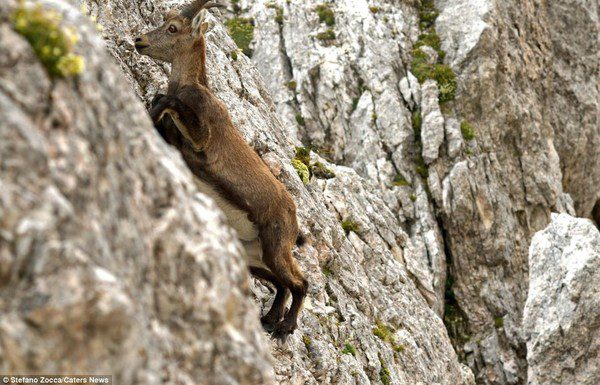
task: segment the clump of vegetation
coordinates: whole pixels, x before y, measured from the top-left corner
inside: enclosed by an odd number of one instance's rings
[[[419,157],[419,158],[417,161],[416,171],[422,178],[427,179],[428,175],[429,177],[428,170],[428,169],[423,160],[422,157]]]
[[[379,319],[377,319],[376,322],[376,326],[373,330],[373,334],[378,337],[382,340],[386,342],[389,342],[393,340],[393,331]]]
[[[292,91],[295,91],[297,87],[297,82],[293,80],[286,84],[287,88]]]
[[[305,120],[301,113],[296,113],[295,118],[296,122],[301,126],[304,127],[306,125]]]
[[[305,185],[309,183],[310,179],[310,172],[307,166],[302,162],[297,159],[293,159],[292,161],[292,165],[296,170],[300,178]]]
[[[352,344],[346,343],[344,347],[341,352],[343,354],[348,354],[354,356],[356,356],[356,350]]]
[[[310,172],[310,150],[304,147],[296,147],[296,153],[295,157],[292,161],[292,163],[299,175],[304,184],[308,184],[310,180],[311,173]]]
[[[422,32],[414,46],[412,54],[413,59],[411,67],[411,71],[419,81],[421,83],[428,79],[434,79],[438,84],[440,93],[439,98],[440,103],[444,103],[454,99],[457,86],[456,77],[451,68],[442,62],[445,57],[445,53],[441,48],[441,41],[434,28],[434,24],[438,14],[433,1],[423,1],[421,7],[419,14],[420,20],[419,26]],[[427,55],[420,47],[428,46],[434,49],[438,55],[438,61],[435,63],[431,63]]]
[[[436,64],[434,68],[433,78],[437,81],[439,89],[439,102],[442,103],[453,100],[455,96],[457,86],[456,77],[452,69],[448,65],[442,64]]]
[[[360,229],[360,227],[358,223],[350,219],[346,219],[344,220],[343,220],[341,225],[346,234],[349,234],[350,232],[359,233]]]
[[[392,349],[397,352],[402,352],[405,348],[401,345],[396,343],[394,337],[394,330],[380,320],[380,319],[376,319],[376,326],[373,330],[373,334],[378,337],[383,341],[391,345]]]
[[[410,186],[410,184],[406,179],[401,173],[399,173],[394,177],[393,181],[393,185],[396,186]]]
[[[433,64],[429,63],[429,59],[424,51],[420,49],[414,49],[412,52],[412,59],[413,57],[411,68],[412,72],[421,84],[427,79],[432,77],[433,68]]]
[[[459,306],[453,291],[454,279],[449,273],[445,286],[444,312],[443,321],[449,336],[454,346],[462,346],[472,338],[468,332],[467,318]],[[457,353],[463,361],[466,355],[462,349],[458,349]]]
[[[379,373],[380,379],[383,385],[390,385],[391,383],[390,371],[389,370],[385,365],[381,357],[379,359],[381,368]]]
[[[238,53],[237,50],[234,50],[230,52],[230,56],[233,61],[237,61],[238,57]]]
[[[370,6],[369,9],[373,14],[375,14],[379,12],[379,7],[375,6]]]
[[[466,121],[463,121],[460,126],[462,135],[465,140],[469,141],[474,139],[475,138],[475,134],[474,129],[472,125]]]
[[[495,317],[494,319],[494,323],[495,327],[499,329],[503,327],[504,325],[504,321],[503,317]]]
[[[422,123],[422,115],[420,110],[417,110],[412,113],[411,118],[412,127],[415,135],[420,140],[421,129]]]
[[[311,164],[310,154],[311,150],[305,147],[296,147],[296,154],[293,162],[297,162],[294,166],[299,173],[302,180],[307,184],[311,177],[314,176],[321,179],[330,179],[335,177],[335,173],[328,168],[320,162],[315,162]],[[304,178],[307,174],[307,179]]]
[[[296,153],[295,158],[302,162],[303,163],[307,166],[309,166],[310,162],[310,149],[309,149],[305,147],[296,147],[295,152]]]
[[[416,202],[417,198],[418,197],[414,194],[412,194],[410,195],[410,199],[412,202]]]
[[[421,30],[425,30],[434,26],[435,21],[439,15],[439,14],[435,8],[422,8],[420,12],[419,13],[419,17],[420,21],[419,26]]]
[[[332,276],[333,274],[332,270],[327,266],[324,266],[322,269],[323,274],[328,278]]]
[[[331,179],[335,177],[335,173],[320,162],[315,162],[311,167],[311,171],[314,176],[321,179]]]
[[[425,33],[421,34],[418,39],[413,48],[419,48],[426,45],[432,48],[437,52],[441,51],[441,41],[439,37],[435,31]]]
[[[375,123],[377,121],[378,117],[379,116],[375,113],[372,113],[371,117],[372,121],[373,122]]]
[[[437,63],[432,64],[423,50],[419,48],[413,50],[412,72],[421,84],[428,79],[433,79],[437,81],[440,93],[439,98],[440,104],[454,99],[457,86],[456,77],[452,69],[448,65]]]
[[[357,108],[359,101],[360,98],[358,97],[354,97],[352,101],[352,105],[351,112],[354,112]]]
[[[310,337],[306,335],[303,335],[302,340],[304,344],[306,349],[309,350],[312,344],[312,341]]]
[[[74,46],[78,43],[79,36],[74,29],[61,27],[62,17],[57,11],[45,10],[39,5],[32,8],[26,8],[22,2],[12,17],[15,31],[25,37],[31,45],[33,50],[50,75],[57,77],[67,77],[81,74],[85,68],[84,58],[73,53]]]
[[[250,18],[235,17],[227,21],[226,24],[229,33],[232,38],[245,55],[251,57],[252,55],[252,50],[250,49],[250,45],[253,39],[254,29],[254,20]]]
[[[321,4],[316,7],[315,10],[319,18],[320,22],[325,23],[327,26],[332,27],[335,23],[335,19],[333,11],[328,4]]]
[[[336,36],[334,30],[331,28],[330,28],[325,31],[318,33],[316,36],[317,39],[323,41],[328,41],[335,40]]]
[[[284,12],[282,7],[280,7],[274,3],[269,3],[265,6],[268,8],[274,9],[275,11],[275,21],[280,25],[282,25],[283,21],[283,16]]]

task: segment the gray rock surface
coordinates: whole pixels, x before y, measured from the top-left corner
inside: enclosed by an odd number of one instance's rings
[[[548,227],[534,236],[531,244],[529,258],[529,289],[523,317],[523,329],[527,343],[528,383],[532,385],[575,384],[587,385],[596,384],[600,381],[600,332],[598,326],[600,322],[600,233],[591,221],[583,219],[577,219],[565,214],[558,215],[552,214],[552,221]]]
[[[93,26],[78,10],[59,0],[42,2],[46,7],[62,12],[64,26],[76,26],[81,38],[76,51],[85,57],[86,70],[75,79],[51,79],[26,40],[13,31],[9,19],[17,2],[10,0],[0,4],[0,195],[0,371],[4,373],[112,373],[116,384],[271,384],[274,377],[268,346],[259,325],[257,308],[250,298],[251,288],[240,247],[215,205],[198,193],[181,158],[156,135],[144,109],[106,51]]]
[[[548,2],[483,0],[435,1],[440,13],[436,25],[447,60],[458,76],[457,99],[439,108],[429,81],[421,87],[411,81],[411,53],[418,36],[418,2],[349,0],[329,3],[336,20],[331,28],[321,22],[315,10],[320,1],[240,1],[241,15],[254,18],[256,27],[253,60],[259,69],[285,123],[294,127],[303,142],[319,148],[336,162],[351,167],[379,188],[379,194],[420,251],[420,259],[407,264],[421,272],[415,276],[421,287],[431,287],[435,296],[430,303],[438,312],[446,291],[455,301],[452,312],[460,315],[461,335],[451,335],[459,355],[472,367],[480,384],[517,384],[525,382],[527,370],[525,343],[520,326],[527,291],[528,249],[533,234],[547,225],[553,210],[591,218],[594,206],[600,214],[599,106],[598,11],[597,3],[563,0]],[[416,156],[419,146],[411,125],[411,112],[422,110],[422,155],[429,171],[425,173]],[[474,126],[475,139],[463,141],[460,125],[464,121]],[[336,33],[335,41],[319,41],[317,34],[330,28]],[[400,173],[409,184],[395,187],[392,181]],[[273,3],[283,11],[283,19],[278,24],[275,9],[265,4]],[[298,84],[294,92],[285,85],[292,79]],[[296,123],[295,115],[304,116],[305,126]]]
[[[269,341],[258,322],[258,307],[267,307],[272,296],[267,287],[248,278],[240,256],[240,248],[213,203],[197,192],[178,154],[159,139],[131,88],[146,102],[166,83],[167,67],[135,54],[132,43],[137,34],[161,21],[160,11],[180,2],[142,1],[79,1],[101,27],[105,43],[121,71],[108,59],[92,25],[62,0],[42,2],[65,13],[65,24],[77,27],[82,39],[77,49],[86,59],[86,70],[78,79],[50,80],[23,38],[12,31],[7,18],[17,1],[10,0],[0,5],[2,51],[0,62],[0,112],[9,124],[1,126],[2,177],[0,251],[3,288],[0,294],[0,368],[4,371],[21,370],[58,371],[111,371],[119,383],[138,384],[178,383],[187,384],[315,384],[319,383],[362,384],[473,384],[473,374],[458,362],[442,322],[431,306],[440,310],[445,267],[434,281],[427,257],[432,244],[410,236],[372,182],[362,179],[353,169],[331,164],[312,153],[336,174],[336,178],[302,184],[292,165],[296,128],[281,123],[263,80],[248,58],[240,53],[235,61],[230,53],[237,49],[218,20],[208,34],[208,67],[211,86],[229,109],[235,124],[293,195],[298,205],[301,230],[309,242],[294,252],[310,281],[310,291],[298,330],[284,345]],[[425,239],[441,240],[439,233],[430,232],[433,218],[420,217],[417,227]],[[345,234],[340,223],[348,218],[356,223],[359,230]],[[430,211],[423,190],[414,204]],[[367,96],[358,103],[366,110],[375,108]],[[387,111],[380,125],[394,124]]]

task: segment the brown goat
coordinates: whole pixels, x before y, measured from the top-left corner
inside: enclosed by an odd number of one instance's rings
[[[208,84],[205,65],[206,45],[204,34],[208,28],[205,16],[208,8],[216,5],[205,0],[197,0],[179,12],[169,12],[166,16],[166,22],[155,30],[136,38],[135,49],[140,53],[172,64],[172,70],[166,95],[158,94],[153,100],[150,115],[158,131],[167,142],[178,149],[195,177],[200,190],[213,198],[223,211],[245,247],[247,260],[251,273],[272,283],[276,289],[276,294],[271,310],[260,319],[266,329],[273,332],[274,337],[284,337],[294,331],[307,289],[308,284],[292,255],[292,249],[298,236],[298,228],[295,203],[287,190],[273,175],[258,155],[244,140],[233,125],[225,105],[211,91]],[[290,311],[284,312],[289,290],[293,296]]]

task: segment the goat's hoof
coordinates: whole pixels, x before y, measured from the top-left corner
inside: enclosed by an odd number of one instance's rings
[[[277,320],[273,320],[265,316],[264,315],[261,319],[261,323],[263,327],[264,330],[268,332],[272,332],[276,329],[277,325]]]
[[[272,337],[281,341],[285,343],[286,340],[289,335],[293,334],[294,330],[297,329],[295,325],[289,322],[288,321],[287,323],[285,319],[284,320],[278,323],[272,332]]]

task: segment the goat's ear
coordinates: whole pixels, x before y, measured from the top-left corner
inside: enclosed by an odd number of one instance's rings
[[[208,25],[209,24],[205,22],[207,11],[203,9],[196,15],[192,21],[192,33],[194,37],[198,37],[205,33]]]

